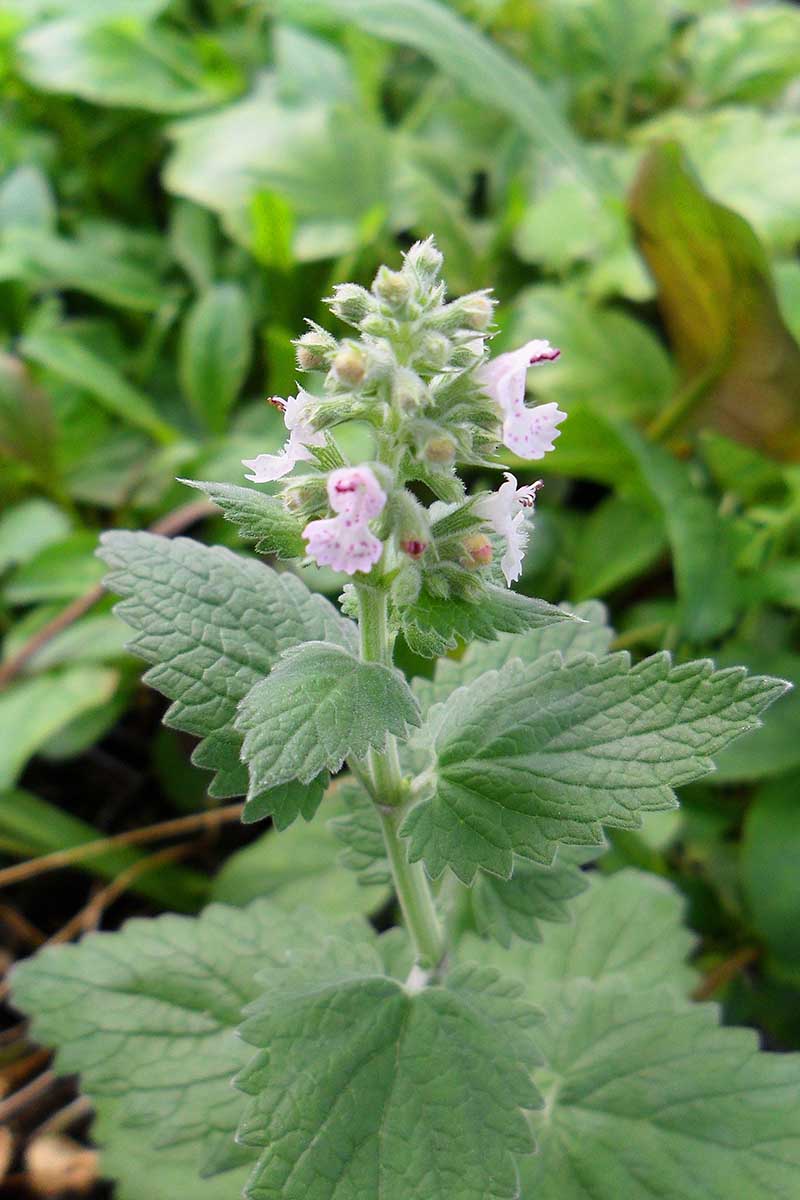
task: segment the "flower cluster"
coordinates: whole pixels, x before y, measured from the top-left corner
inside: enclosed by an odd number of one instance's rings
[[[399,272],[381,267],[370,290],[351,284],[338,285],[328,302],[335,316],[358,331],[358,337],[338,339],[314,323],[296,344],[299,369],[325,374],[321,394],[300,387],[296,396],[275,403],[282,411],[288,436],[282,451],[244,460],[250,480],[261,484],[285,479],[299,463],[312,471],[283,485],[285,507],[306,520],[301,530],[310,560],[349,575],[380,570],[396,579],[395,601],[412,600],[424,586],[434,596],[458,595],[479,602],[483,583],[493,577],[493,536],[502,541],[500,568],[508,586],[520,577],[538,483],[521,486],[509,471],[497,491],[468,497],[456,469],[462,463],[493,470],[499,464],[493,456],[500,443],[520,459],[537,460],[553,449],[565,416],[554,403],[531,406],[525,401],[528,368],[556,360],[560,352],[544,340],[533,340],[516,350],[487,359],[494,302],[488,291],[475,292],[448,303],[440,276],[442,257],[430,239],[411,247]],[[353,419],[372,426],[375,451],[372,464],[346,466],[330,431]],[[408,484],[425,485],[438,499],[426,509]]]

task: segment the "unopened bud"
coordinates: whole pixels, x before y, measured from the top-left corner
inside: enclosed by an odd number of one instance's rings
[[[411,285],[408,276],[399,271],[394,271],[385,266],[381,266],[373,283],[373,291],[378,297],[392,308],[401,308],[409,299],[411,292]]]
[[[430,237],[424,241],[415,243],[405,255],[405,264],[413,270],[422,283],[429,286],[435,281],[442,267],[443,257],[434,244],[433,238]]]
[[[391,337],[397,334],[400,329],[396,320],[379,312],[371,312],[361,321],[360,328],[362,332],[373,337]]]
[[[456,302],[459,311],[463,318],[463,323],[469,328],[478,331],[485,331],[493,318],[494,304],[487,291],[480,291],[466,295]]]
[[[426,391],[424,385],[416,373],[405,368],[397,368],[392,379],[392,402],[403,414],[410,414],[415,412],[424,404],[426,397]]]
[[[415,356],[415,363],[424,369],[439,371],[448,365],[452,349],[452,343],[444,336],[437,333],[429,333],[422,338]]]
[[[327,497],[326,482],[325,477],[305,476],[294,480],[285,486],[282,493],[282,500],[285,508],[289,513],[308,516],[327,508]]]
[[[492,544],[485,535],[480,533],[475,533],[464,539],[463,548],[465,553],[464,566],[483,566],[491,563],[493,556]]]
[[[400,547],[411,559],[416,560],[422,557],[426,550],[428,543],[418,538],[408,538],[400,541]]]
[[[478,337],[455,347],[450,356],[450,365],[457,368],[469,369],[479,363],[484,355],[484,346],[482,338]]]
[[[451,464],[456,458],[456,446],[450,438],[442,436],[432,438],[426,443],[423,453],[426,461],[436,464]]]
[[[350,283],[336,285],[333,296],[327,300],[332,312],[341,319],[352,325],[357,326],[374,310],[374,299],[366,289],[358,285]]]
[[[349,387],[355,387],[363,381],[366,371],[366,363],[364,354],[355,345],[348,345],[338,352],[332,362],[332,371],[337,381]]]
[[[331,354],[336,351],[337,341],[326,331],[316,326],[299,337],[295,342],[297,365],[302,370],[319,370],[327,367]]]

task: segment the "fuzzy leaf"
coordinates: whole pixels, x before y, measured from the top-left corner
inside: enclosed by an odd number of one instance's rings
[[[104,1117],[108,1113],[113,1127],[143,1126],[142,1143],[192,1147],[196,1174],[206,1168],[221,1167],[243,1157],[231,1140],[244,1105],[230,1083],[231,1074],[247,1062],[251,1053],[234,1034],[244,1005],[261,993],[253,977],[266,963],[283,961],[300,940],[307,947],[331,932],[321,917],[310,930],[307,923],[264,900],[243,910],[211,905],[197,920],[169,915],[152,920],[130,920],[121,932],[89,935],[77,946],[48,948],[14,969],[13,1002],[32,1016],[35,1037],[45,1044],[58,1046],[57,1068],[65,1073],[80,1072],[82,1087]]]
[[[569,614],[543,601],[491,585],[486,587],[486,595],[477,602],[471,602],[457,596],[437,597],[424,590],[413,604],[401,608],[399,614],[403,635],[410,648],[422,657],[436,657],[457,646],[459,639],[468,642],[474,639],[494,640],[499,632],[515,633],[572,620]]]
[[[274,555],[281,559],[304,557],[306,553],[306,545],[301,536],[303,524],[287,511],[280,499],[254,489],[224,483],[206,482],[183,479],[182,482],[205,493],[222,511],[224,518],[236,526],[241,537],[246,541],[254,542],[256,551],[261,554]]]
[[[435,792],[410,812],[400,833],[410,839],[410,859],[424,859],[430,875],[437,878],[448,864],[464,882],[470,882],[479,867],[508,879],[515,854],[544,864],[552,861],[557,843],[601,844],[603,824],[624,828],[638,828],[642,812],[675,807],[674,787],[697,779],[712,769],[711,756],[739,734],[758,725],[758,714],[787,688],[783,681],[747,675],[743,668],[715,672],[708,660],[672,667],[668,654],[658,654],[631,668],[628,654],[617,654],[598,661],[587,655],[564,664],[557,653],[531,666],[513,661],[456,692],[445,707],[429,714],[436,773]]]
[[[336,772],[350,754],[363,758],[370,747],[382,750],[388,732],[405,739],[409,725],[419,724],[419,708],[400,672],[375,662],[364,662],[340,646],[322,641],[313,641],[286,652],[266,679],[257,684],[241,703],[235,727],[244,737],[242,755],[251,772],[248,798],[297,778],[306,785],[325,770]]]
[[[604,605],[596,601],[588,601],[579,605],[562,607],[562,611],[580,619],[576,621],[566,621],[516,634],[504,635],[489,643],[475,643],[468,647],[460,659],[444,658],[438,662],[433,680],[418,679],[414,680],[414,690],[424,711],[433,704],[444,700],[457,688],[465,685],[489,670],[500,668],[512,659],[517,658],[527,663],[533,663],[548,654],[558,650],[567,661],[579,654],[592,654],[600,658],[608,652],[614,633],[607,623],[607,613]]]
[[[383,834],[374,802],[364,788],[353,777],[345,777],[342,783],[337,782],[336,796],[345,811],[329,820],[330,830],[343,847],[340,857],[341,864],[358,875],[360,883],[365,886],[376,885],[387,885],[392,882],[391,870],[387,859]]]
[[[451,971],[444,984],[409,993],[398,981],[388,978],[376,949],[331,942],[326,959],[302,959],[262,975],[265,995],[253,1005],[240,1033],[261,1052],[235,1080],[252,1098],[239,1129],[239,1141],[262,1152],[244,1193],[251,1200],[331,1200],[343,1196],[394,1200],[511,1200],[518,1195],[518,1175],[514,1157],[533,1150],[524,1112],[539,1103],[528,1073],[537,1056],[527,1034],[536,1011],[519,1002],[519,985],[509,984],[492,970],[466,965]]]
[[[564,922],[571,920],[567,902],[584,892],[588,885],[588,877],[581,869],[582,864],[591,860],[603,852],[604,847],[584,847],[560,846],[556,857],[550,866],[522,861],[515,863],[512,878],[505,880],[482,872],[470,893],[473,914],[478,932],[485,937],[491,938],[508,948],[514,936],[528,942],[540,942],[539,921]]]
[[[323,639],[354,649],[357,642],[355,626],[341,616],[324,598],[310,593],[299,579],[221,548],[212,549],[188,539],[169,539],[145,533],[114,532],[103,535],[100,554],[111,568],[106,580],[109,589],[127,597],[117,608],[118,615],[137,632],[129,649],[154,665],[143,678],[173,701],[164,723],[205,739],[196,750],[192,761],[218,773],[209,790],[217,798],[244,794],[248,789],[247,772],[240,759],[241,737],[232,726],[238,703],[271,669],[283,651],[309,639]],[[273,802],[285,804],[283,796]]]

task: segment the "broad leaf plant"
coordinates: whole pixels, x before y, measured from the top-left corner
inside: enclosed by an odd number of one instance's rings
[[[628,870],[606,877],[582,869],[604,850],[604,826],[635,830],[649,813],[676,806],[675,789],[711,772],[715,753],[759,722],[759,714],[786,689],[783,681],[658,654],[635,664],[616,652],[599,603],[559,608],[510,590],[520,575],[538,489],[506,471],[495,490],[465,491],[460,466],[491,479],[501,445],[519,461],[536,461],[553,449],[564,414],[553,401],[531,406],[525,398],[528,367],[557,374],[558,351],[542,340],[490,358],[493,300],[485,291],[446,301],[437,247],[429,239],[410,248],[399,271],[381,267],[371,288],[336,286],[329,307],[354,333],[339,340],[314,323],[295,345],[310,386],[281,401],[287,437],[284,449],[245,460],[252,488],[193,481],[273,566],[219,547],[144,533],[108,532],[100,550],[135,652],[150,664],[145,680],[171,700],[165,723],[199,738],[194,762],[213,773],[213,797],[245,796],[244,821],[272,818],[278,839],[295,820],[323,822],[334,798],[343,865],[369,884],[391,883],[402,920],[380,933],[363,917],[286,909],[263,897],[243,909],[212,905],[197,918],[166,915],[41,952],[14,972],[14,996],[42,1041],[59,1046],[59,1069],[78,1073],[98,1112],[96,1132],[122,1199],[169,1196],[282,1200],[726,1200],[794,1197],[800,1159],[800,1065],[796,1057],[759,1053],[754,1032],[720,1027],[715,1007],[690,1003],[692,937],[683,929],[678,895],[663,881]],[[347,576],[340,610],[305,586],[296,560]],[[349,463],[336,437],[336,427],[355,420],[372,430],[371,460]],[[393,661],[400,636],[418,657],[444,656],[430,677],[408,680]]]

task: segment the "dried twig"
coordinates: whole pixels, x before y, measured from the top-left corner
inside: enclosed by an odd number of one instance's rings
[[[72,602],[60,613],[28,639],[18,652],[0,666],[0,690],[4,689],[18,676],[30,659],[56,636],[88,612],[106,594],[103,586],[98,584]],[[149,531],[167,536],[175,536],[198,521],[217,512],[217,506],[209,501],[194,501],[179,507],[151,525]]]
[[[205,829],[214,829],[217,825],[238,820],[244,807],[241,802],[218,809],[166,821],[58,851],[0,870],[0,887],[25,880],[54,869],[71,866],[115,848],[135,845]]]
[[[698,984],[692,993],[692,998],[696,1001],[706,1001],[718,990],[733,979],[759,958],[760,952],[757,947],[747,946],[740,949],[729,958],[719,964],[708,973]]]

